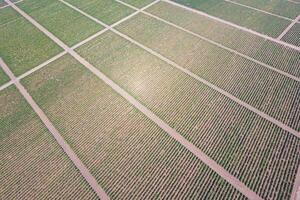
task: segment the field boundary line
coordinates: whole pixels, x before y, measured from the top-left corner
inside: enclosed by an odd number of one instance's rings
[[[58,131],[51,122],[46,115],[33,99],[27,91],[23,86],[16,78],[9,68],[2,59],[1,57],[0,60],[0,64],[2,68],[14,83],[16,87],[19,91],[41,120],[55,139],[59,145],[63,150],[65,153],[77,168],[81,174],[96,193],[100,199],[110,199],[106,195],[103,190],[98,184],[95,179],[91,174],[84,164],[81,161],[73,151],[71,148],[65,141]]]
[[[12,80],[15,81],[15,84],[21,93],[41,119],[51,133],[68,156],[69,158],[75,165],[85,179],[100,199],[104,200],[108,200],[109,198],[108,196],[93,176],[88,169],[81,161],[66,142],[65,142],[63,138],[59,133],[54,126],[50,121],[45,114],[34,101],[30,95],[26,90],[20,83],[2,60],[3,69]],[[20,14],[37,28],[51,39],[68,52],[69,52],[69,48],[66,45],[50,32],[42,26],[31,17],[11,2],[9,0],[5,0],[10,6]]]
[[[8,4],[6,5],[5,5],[1,7],[0,8],[1,9],[11,6]],[[25,0],[18,0],[20,1],[13,2],[13,4],[17,4]]]
[[[283,19],[290,21],[294,21],[292,20],[294,19],[280,15],[273,13],[263,10],[247,5],[240,3],[230,0],[223,0],[226,2],[237,5],[239,6],[248,8],[256,11],[261,12],[265,14],[266,14],[277,17]]]
[[[92,65],[72,49],[66,45],[50,32],[37,22],[31,17],[23,11],[16,6],[11,6],[22,15],[30,22],[34,25],[41,31],[63,48],[78,61],[108,85],[120,95],[155,123],[161,128],[167,132],[171,137],[177,141],[191,152],[209,167],[237,189],[246,196],[250,199],[261,200],[263,199],[251,190],[243,183],[224,169],[213,160],[205,154],[199,149],[173,129],[166,123],[162,120],[146,107],[128,93],[99,70]],[[140,10],[148,8],[146,6]],[[4,0],[8,2],[10,0]],[[160,0],[154,2],[156,3]],[[112,28],[109,29],[113,30]]]
[[[261,111],[258,109],[243,101],[226,91],[222,89],[208,81],[202,78],[185,68],[179,65],[173,61],[158,53],[151,49],[151,48],[147,47],[128,36],[116,30],[112,29],[112,31],[129,41],[136,45],[145,50],[169,64],[183,72],[193,78],[206,85],[230,99],[251,111],[281,128],[289,132],[299,138],[300,138],[300,133],[278,120]],[[122,2],[119,0],[114,0],[120,2]],[[128,4],[123,2],[123,3],[125,4],[123,5]]]
[[[300,19],[300,15],[298,15],[288,27],[276,38],[279,40],[281,40],[293,26],[297,23],[299,23],[298,20]]]
[[[278,73],[282,75],[292,79],[296,81],[300,82],[300,78],[297,77],[286,72],[281,70],[262,62],[255,59],[251,57],[239,52],[235,50],[225,46],[224,45],[214,41],[199,34],[184,28],[180,26],[161,18],[157,16],[152,14],[145,11],[140,12],[142,13],[156,19],[165,23],[178,29],[190,34],[207,42],[226,50],[230,52],[240,56],[244,58],[260,65]],[[114,0],[125,5],[134,9],[139,9],[126,3],[120,0]]]
[[[300,165],[299,165],[296,177],[294,184],[293,191],[292,189],[292,194],[290,200],[299,200],[300,198]]]
[[[208,14],[199,10],[185,6],[169,0],[162,0],[160,1],[166,2],[173,5],[184,9],[189,11],[209,18],[227,25],[234,27],[243,31],[248,32],[255,35],[271,41],[284,46],[288,47],[297,51],[300,52],[300,47],[287,43],[277,39],[264,34],[258,32],[245,27],[240,26],[236,24],[225,20]]]

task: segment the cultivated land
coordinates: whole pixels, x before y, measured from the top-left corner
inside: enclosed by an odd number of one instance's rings
[[[84,180],[71,162],[64,154],[55,141],[50,135],[48,131],[30,107],[18,92],[13,85],[0,92],[0,101],[1,109],[0,124],[1,136],[0,147],[1,167],[1,199],[44,199],[67,198],[81,198],[96,199],[97,197]]]
[[[300,130],[300,4],[294,1],[232,0],[87,0],[42,0],[0,1],[0,59],[0,104],[1,174],[0,199],[186,199],[294,199],[300,198]]]
[[[117,94],[109,87],[88,71],[75,60],[69,56],[65,56],[38,72],[21,81],[60,132],[82,160],[88,167],[99,182],[113,199],[126,199],[131,197],[142,198],[165,198],[169,196],[180,198],[198,198],[204,196],[208,199],[220,199],[233,198],[244,199],[241,194],[210,170],[179,144],[173,140],[140,112]],[[198,181],[205,182],[213,188],[206,190],[206,183],[200,187]],[[229,191],[225,193],[220,192],[224,189]]]

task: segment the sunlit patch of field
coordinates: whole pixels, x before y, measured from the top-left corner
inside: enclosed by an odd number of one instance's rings
[[[298,150],[299,140],[280,129],[264,119],[259,117],[209,88],[184,74],[130,43],[112,33],[108,33],[91,41],[77,50],[80,54],[114,81],[121,86],[165,121],[191,141],[225,168],[238,177],[263,197],[280,198],[288,196],[293,184],[283,184],[290,182],[278,176],[278,184],[283,186],[280,192],[272,193],[274,185],[273,179],[278,174],[285,173],[279,169],[286,169],[286,166],[293,166],[287,174],[296,173],[300,158],[295,159]],[[272,155],[284,146],[289,150],[290,154],[281,154],[282,158],[276,158]],[[166,48],[173,43],[165,37],[160,39],[162,47]],[[147,37],[147,33],[141,34],[131,27],[133,32]],[[245,167],[244,159],[249,161],[250,165]],[[273,165],[282,165],[282,168],[273,168]],[[269,173],[276,175],[269,178]],[[167,31],[162,26],[162,32]],[[148,26],[143,30],[150,30]],[[261,142],[258,147],[257,141]],[[111,48],[102,48],[109,46]],[[288,143],[284,142],[289,139]],[[272,137],[272,142],[269,142]]]
[[[244,197],[194,156],[175,141],[131,105],[118,95],[109,87],[85,69],[72,58],[65,56],[38,72],[21,81],[67,141],[98,181],[111,197],[116,199],[139,198],[189,198],[222,199],[227,198],[244,199]]]
[[[139,15],[117,27],[117,29],[136,40],[196,74],[200,77],[205,79],[253,106],[267,113],[271,116],[300,131],[300,125],[296,123],[300,120],[300,115],[296,115],[300,110],[294,110],[295,102],[299,95],[300,83],[277,73],[261,65],[205,41],[173,27],[165,24],[145,15]]]

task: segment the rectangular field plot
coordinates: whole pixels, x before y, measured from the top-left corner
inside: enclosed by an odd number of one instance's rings
[[[246,109],[179,71],[113,33],[109,32],[77,49],[80,54],[138,100],[218,163],[243,182],[264,199],[288,199],[291,193],[298,167],[300,163],[299,149],[300,145],[300,139],[289,133],[282,130],[269,122]]]
[[[279,36],[282,31],[291,23],[291,21],[274,16],[244,7],[227,2],[223,0],[204,1],[186,0],[173,0],[176,2],[181,4],[204,12],[217,17],[234,23],[239,25],[273,37]]]
[[[236,190],[170,137],[124,99],[117,94],[108,86],[69,56],[65,56],[21,81],[25,87],[45,112],[72,148],[112,199],[188,199],[247,199]]]
[[[300,52],[298,51],[270,41],[263,38],[214,20],[186,10],[164,2],[161,2],[151,7],[146,11],[153,14],[184,28],[185,28],[193,32],[234,50],[251,57],[257,60],[295,76],[299,78],[300,74],[299,65],[300,67]]]
[[[0,167],[1,173],[0,177],[1,183],[0,195],[1,199],[93,199],[97,199],[96,196],[71,162],[66,156],[54,139],[31,108],[18,92],[14,86],[12,86],[0,92],[0,155],[1,163]]]
[[[293,80],[254,62],[230,52],[198,38],[190,34],[166,24],[146,15],[140,14],[118,26],[117,29],[139,42],[152,49],[171,60],[217,86],[232,94],[242,100],[277,119],[297,130],[300,131],[300,99],[300,82]]]
[[[70,46],[74,45],[79,42],[91,35],[104,28],[95,22],[84,16],[71,8],[56,0],[25,0],[17,5],[37,21],[65,43]]]
[[[280,1],[280,0],[273,1],[255,0],[232,0],[235,2],[245,5],[253,7],[258,9],[276,14],[282,16],[294,19],[295,18],[299,15],[300,11],[300,4],[296,4],[292,3],[287,0]]]
[[[288,43],[292,44],[296,46],[300,46],[300,25],[299,23],[292,26],[292,27],[282,39],[284,41]]]
[[[73,5],[82,10],[90,15],[107,24],[112,24],[120,20],[125,17],[134,12],[134,10],[113,0],[104,0],[106,1],[100,0],[102,1],[96,0],[84,0],[86,1],[78,0],[64,0],[67,2]]]
[[[52,57],[62,51],[59,47],[46,36],[38,30],[22,17],[9,7],[7,7],[0,10],[0,55],[10,67],[16,76],[20,75]]]

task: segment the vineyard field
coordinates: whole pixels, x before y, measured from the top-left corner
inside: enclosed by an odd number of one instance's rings
[[[175,200],[300,200],[300,7],[299,0],[95,0],[0,0],[0,199],[55,199],[146,200],[150,199]]]
[[[161,198],[172,197],[176,198],[219,199],[229,198],[244,199],[244,197],[186,150],[172,139],[142,114],[91,73],[69,56],[65,56],[43,69],[23,80],[24,85],[67,141],[103,187],[111,197],[117,199],[134,197],[153,198]],[[228,192],[223,193],[219,191],[224,189]],[[210,191],[205,189],[209,185]]]
[[[296,123],[300,121],[300,107],[295,107],[295,102],[299,95],[300,82],[291,79],[259,64],[202,40],[175,28],[165,24],[145,15],[141,16],[139,15],[117,27],[117,29],[146,46],[152,49],[202,78],[230,93],[258,109],[300,131],[300,126]],[[178,45],[178,40],[185,45]],[[251,89],[251,93],[247,92]]]
[[[246,109],[195,80],[180,71],[175,69],[149,54],[117,36],[112,33],[107,33],[78,49],[78,52],[91,63],[102,71],[115,82],[123,87],[132,95],[149,108],[156,114],[191,141],[225,168],[233,172],[247,183],[253,183],[253,189],[259,190],[263,185],[270,191],[275,191],[268,187],[274,184],[273,177],[269,179],[269,185],[264,178],[270,176],[267,174],[281,174],[280,167],[276,169],[272,167],[276,165],[291,166],[290,171],[284,171],[288,174],[292,173],[296,174],[300,159],[294,160],[298,153],[299,141],[296,137],[292,136]],[[273,155],[284,146],[289,149],[289,155],[281,154],[282,158],[274,159]],[[289,193],[282,189],[283,194],[274,194],[261,193],[268,198],[280,199]],[[253,164],[250,168],[245,168],[243,159],[252,160]],[[275,181],[284,188],[290,187],[283,183],[290,181],[282,179],[282,184],[279,180]],[[101,50],[110,43],[111,49]],[[252,146],[260,141],[261,143],[260,147]],[[254,174],[247,174],[246,171],[250,171]],[[286,139],[290,141],[287,147]],[[259,165],[262,163],[268,163],[268,165]],[[273,138],[271,144],[269,139]],[[115,55],[110,53],[115,51]]]

